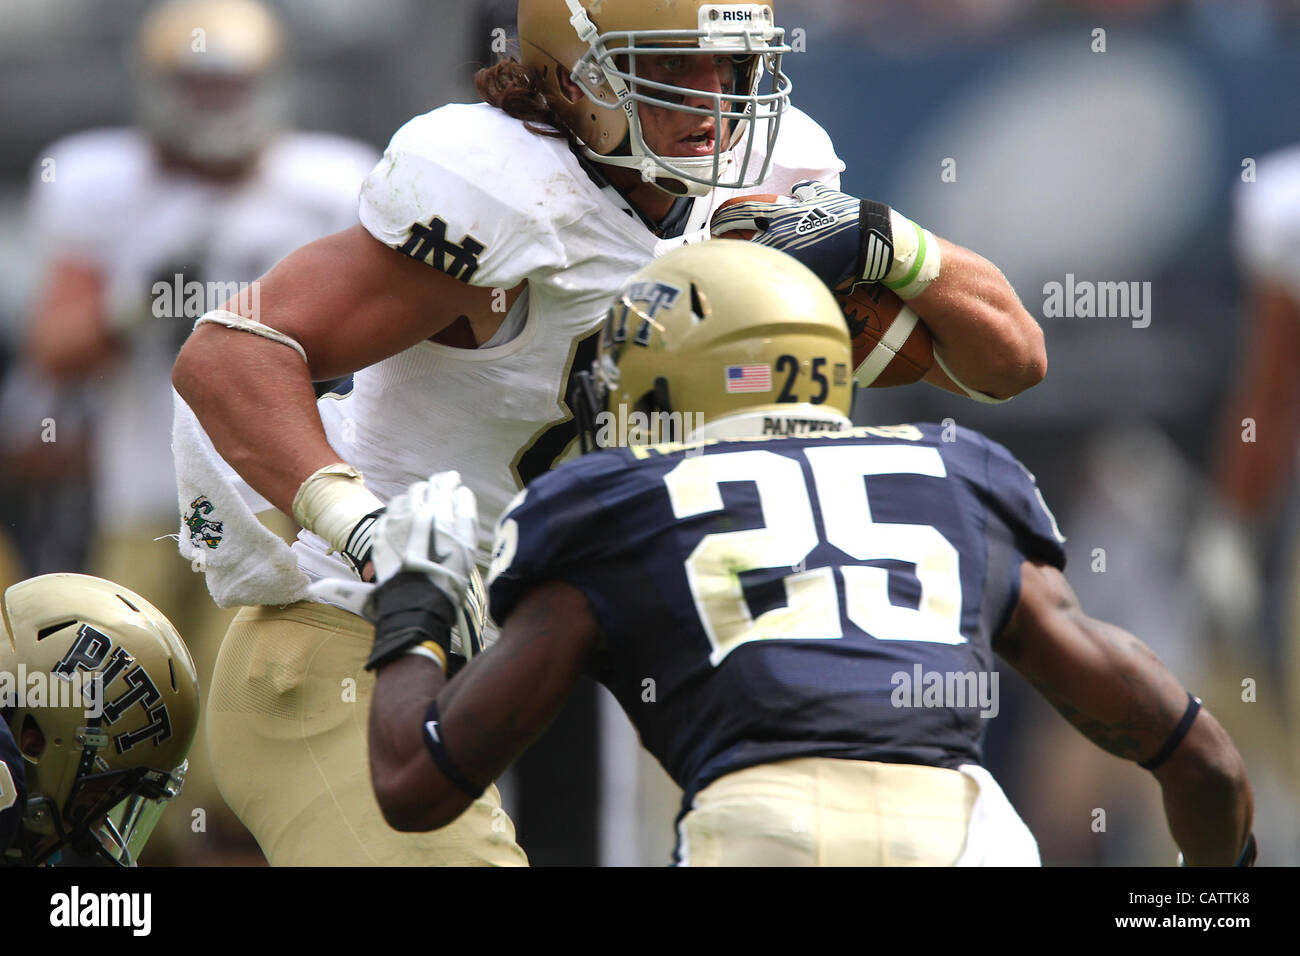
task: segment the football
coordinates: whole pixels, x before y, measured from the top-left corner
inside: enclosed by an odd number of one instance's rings
[[[849,292],[835,295],[844,314],[851,338],[856,382],[863,387],[890,387],[918,382],[929,370],[934,360],[931,334],[916,313],[893,292],[879,284],[862,284]],[[769,194],[758,194],[729,199],[714,214],[714,221],[728,206],[747,201],[778,203],[790,199]],[[736,228],[725,233],[726,238],[745,240],[753,238],[754,230]]]
[[[932,338],[927,328],[914,311],[892,291],[879,284],[862,284],[849,293],[836,295],[848,326],[852,343],[855,381],[862,387],[889,387],[914,383],[928,372],[934,361]]]

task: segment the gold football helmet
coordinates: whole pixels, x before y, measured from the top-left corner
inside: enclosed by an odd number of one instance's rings
[[[852,402],[851,345],[844,316],[832,294],[814,273],[785,253],[739,240],[713,240],[676,249],[634,274],[621,289],[600,334],[596,360],[576,402],[584,449],[609,444],[609,423],[631,422],[624,430],[628,444],[645,444],[647,430],[652,441],[688,438],[704,429],[710,437],[739,437],[765,418],[838,423],[848,416]]]
[[[781,28],[776,27],[773,0],[744,3],[710,3],[703,0],[518,0],[518,30],[522,62],[536,71],[549,103],[581,143],[587,158],[605,164],[638,169],[659,187],[673,195],[705,196],[713,187],[750,188],[766,180],[771,152],[793,86],[782,71],[782,56],[790,51]],[[665,158],[651,151],[644,140],[637,103],[715,119],[713,155]],[[730,56],[736,77],[731,92],[707,93],[638,77],[637,57],[652,55]],[[767,143],[763,168],[744,176],[760,134]],[[569,76],[585,93],[574,102],[564,93],[559,76]],[[684,105],[684,98],[712,97],[711,108]],[[765,72],[771,77],[766,93],[762,89]]]
[[[154,9],[142,24],[130,62],[139,123],[160,146],[179,157],[204,165],[225,165],[249,160],[281,130],[288,119],[288,88],[282,65],[283,43],[281,27],[271,12],[257,0],[170,0]]]
[[[6,701],[6,719],[24,754],[27,798],[21,862],[31,865],[72,861],[132,865],[170,798],[180,792],[188,753],[197,729],[199,698],[196,669],[180,636],[162,613],[133,591],[101,579],[75,574],[48,574],[11,586],[0,601],[0,675],[19,697]]]

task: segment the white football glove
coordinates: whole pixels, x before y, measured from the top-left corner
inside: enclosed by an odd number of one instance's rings
[[[429,480],[413,483],[408,490],[392,499],[374,527],[372,556],[376,579],[374,583],[343,579],[322,579],[309,587],[314,598],[341,606],[375,623],[379,621],[378,590],[399,574],[415,572],[431,582],[458,612],[451,639],[450,651],[468,658],[482,649],[486,625],[486,603],[482,581],[474,561],[478,535],[477,507],[473,491],[461,484],[458,472],[450,471],[432,475]]]

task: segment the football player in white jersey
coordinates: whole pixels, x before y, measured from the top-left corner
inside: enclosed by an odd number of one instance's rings
[[[568,400],[573,373],[589,366],[606,304],[626,277],[672,247],[709,239],[712,214],[730,197],[801,192],[793,205],[746,203],[743,216],[767,243],[796,253],[832,286],[883,280],[924,314],[943,362],[929,380],[946,388],[999,401],[1040,381],[1046,364],[1041,331],[996,267],[974,253],[938,238],[879,202],[861,202],[836,191],[843,166],[824,130],[789,102],[785,38],[771,1],[728,4],[639,0],[519,0],[520,60],[505,60],[476,77],[483,104],[445,106],[404,125],[362,188],[361,225],[299,250],[262,279],[260,322],[238,301],[205,316],[178,358],[172,381],[235,476],[211,475],[213,513],[234,540],[207,568],[214,594],[251,597],[224,643],[215,681],[230,703],[214,700],[210,740],[224,790],[273,862],[510,862],[509,830],[492,788],[436,840],[388,831],[364,781],[367,623],[338,607],[311,603],[273,547],[233,536],[239,505],[221,486],[245,483],[259,500],[296,517],[305,530],[294,548],[304,579],[367,573],[371,528],[386,500],[433,470],[457,469],[477,495],[486,520],[493,520],[521,487],[559,461],[577,437]],[[311,383],[355,373],[351,393],[317,403]],[[254,565],[286,581],[282,589],[255,584]],[[339,682],[354,680],[358,696],[339,704]],[[184,479],[196,463],[178,451],[178,467]],[[486,565],[490,539],[480,538],[480,563]],[[320,726],[301,726],[310,711]]]
[[[195,645],[205,683],[231,615],[217,610],[196,573],[175,556],[177,493],[171,451],[172,399],[170,371],[181,342],[196,318],[298,246],[355,222],[357,189],[378,156],[369,145],[335,136],[290,131],[281,27],[266,8],[253,0],[175,0],[153,9],[140,29],[130,62],[138,126],[85,131],[60,140],[45,150],[31,189],[34,237],[43,252],[45,276],[28,335],[28,374],[92,390],[95,418],[91,427],[96,529],[90,560],[93,572],[153,596]],[[224,822],[200,751],[186,801],[205,809],[213,832]],[[194,861],[201,838],[190,834],[188,812],[176,812],[168,824],[183,823],[187,846],[175,846],[176,860]]]

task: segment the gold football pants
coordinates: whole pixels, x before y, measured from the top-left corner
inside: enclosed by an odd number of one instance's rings
[[[431,833],[400,834],[385,823],[371,788],[367,745],[368,717],[374,677],[362,669],[374,639],[371,625],[356,616],[328,605],[300,602],[282,609],[263,607],[240,609],[220,649],[213,679],[207,725],[213,768],[222,796],[250,830],[273,866],[368,865],[527,865],[527,858],[516,842],[514,828],[493,785],[454,823]]]
[[[925,766],[823,758],[802,758],[748,768],[726,775],[702,790],[679,825],[681,863],[693,866],[951,866],[962,856],[979,785],[959,771]]]

